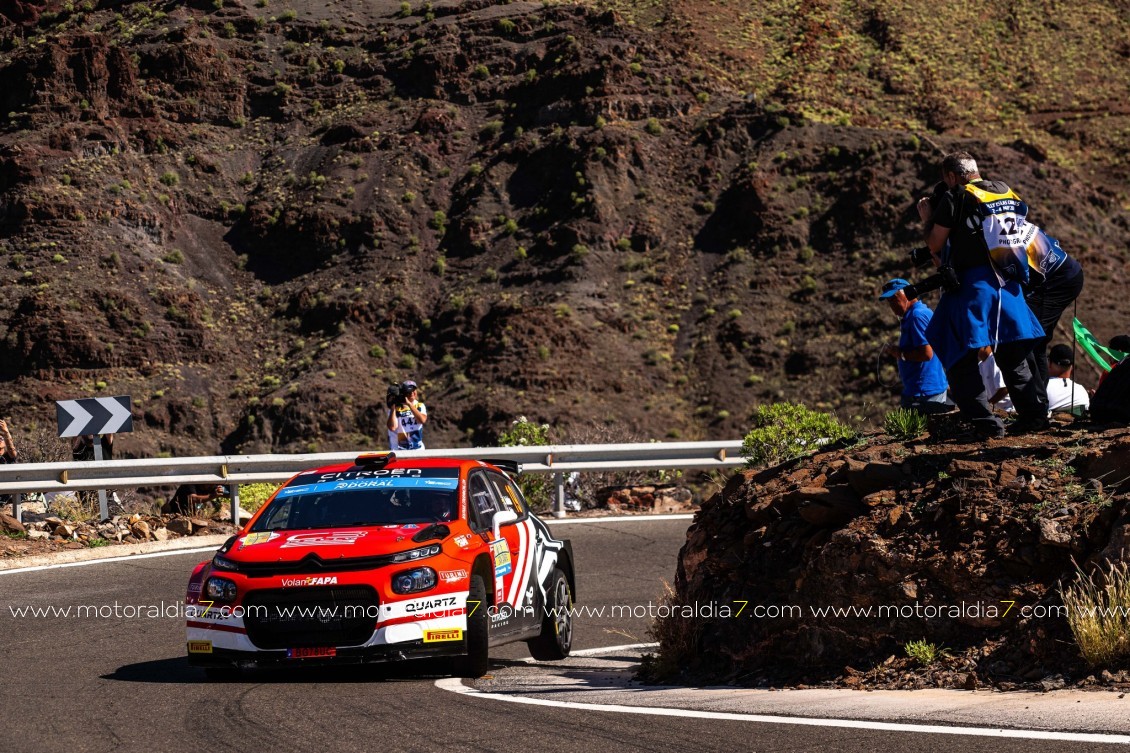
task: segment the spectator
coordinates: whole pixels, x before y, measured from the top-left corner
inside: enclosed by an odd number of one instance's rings
[[[0,464],[16,463],[18,460],[18,453],[11,436],[7,421],[0,419]],[[12,501],[10,495],[5,494],[0,496],[0,505],[7,504]]]
[[[0,462],[5,464],[17,462],[18,456],[18,452],[14,444],[7,421],[0,419]]]
[[[951,266],[961,284],[957,289],[943,291],[925,336],[945,369],[950,388],[950,396],[981,437],[1003,436],[1004,422],[991,411],[979,367],[991,349],[1019,416],[1009,431],[1018,434],[1048,427],[1046,384],[1033,373],[1028,360],[1032,353],[1034,341],[1044,336],[1042,326],[1026,302],[1019,282],[999,279],[987,253],[977,217],[979,201],[965,190],[966,185],[996,194],[1010,191],[1005,183],[982,180],[974,158],[966,152],[947,154],[942,163],[942,177],[948,189],[933,208],[930,197],[923,197],[916,206],[927,230],[927,244],[937,267]]]
[[[185,484],[178,487],[172,499],[162,506],[161,513],[166,514],[177,513],[187,515],[198,514],[203,506],[227,494],[227,490],[222,485],[200,484]]]
[[[72,444],[72,456],[75,461],[94,461],[96,457],[94,443],[94,435],[82,435],[74,437]],[[102,455],[102,460],[111,460],[113,455],[113,434],[101,435]],[[91,490],[77,492],[79,500],[85,505],[92,506],[98,504],[98,492]],[[121,503],[115,491],[111,496],[111,500],[119,507]]]
[[[1047,347],[1064,310],[1073,303],[1081,292],[1084,282],[1084,273],[1080,264],[1060,248],[1058,241],[1049,238],[1049,252],[1042,262],[1041,279],[1032,279],[1030,284],[1025,287],[1025,297],[1031,309],[1039,320],[1045,334],[1034,342],[1032,356],[1028,363],[1030,367],[1046,383],[1050,376]]]
[[[75,461],[90,461],[95,460],[94,435],[81,435],[74,438],[72,444],[72,456]],[[111,460],[113,455],[113,448],[114,434],[101,435],[102,443],[102,460]]]
[[[1050,411],[1063,411],[1078,415],[1091,407],[1087,390],[1073,381],[1073,356],[1071,348],[1064,344],[1058,344],[1050,350],[1048,358],[1049,378],[1047,389]]]
[[[1130,335],[1115,335],[1109,342],[1109,348],[1116,351],[1130,354]]]
[[[933,314],[930,308],[916,298],[908,299],[904,290],[911,285],[905,279],[898,278],[887,281],[879,298],[888,302],[892,311],[900,319],[900,339],[898,345],[884,345],[883,354],[896,360],[903,387],[899,405],[927,414],[945,412],[951,408],[946,396],[947,385],[944,369],[924,336]]]
[[[1015,409],[1009,397],[1007,386],[991,352],[986,359],[980,363],[979,369],[982,380],[985,386],[987,401],[992,410],[999,410],[1009,414],[1015,414]]]
[[[407,380],[400,385],[400,402],[389,409],[387,425],[390,450],[424,450],[423,427],[428,418],[426,407],[419,399],[418,385],[413,380]]]
[[[1117,362],[1112,369],[1104,374],[1090,400],[1090,417],[1099,424],[1114,423],[1125,425],[1130,423],[1130,358]]]

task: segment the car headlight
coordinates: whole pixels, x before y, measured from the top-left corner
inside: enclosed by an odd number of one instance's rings
[[[422,567],[399,573],[392,578],[392,590],[398,594],[409,594],[434,588],[437,582],[436,572],[431,567]]]
[[[214,600],[229,602],[234,601],[237,595],[237,588],[235,583],[227,579],[216,577],[210,577],[205,584],[204,592],[207,597]]]
[[[215,569],[234,571],[239,571],[239,565],[237,562],[221,556],[217,554],[212,560],[212,564]]]
[[[431,545],[429,546],[397,553],[392,555],[390,559],[392,563],[398,563],[412,561],[428,557],[434,556],[440,553],[441,549],[441,545]]]

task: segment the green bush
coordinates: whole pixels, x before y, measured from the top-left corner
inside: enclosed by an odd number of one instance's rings
[[[911,440],[923,434],[927,429],[927,416],[913,409],[899,408],[887,413],[885,417],[885,430],[887,434],[901,440]]]
[[[280,485],[267,483],[240,484],[239,491],[240,508],[249,512],[255,512],[273,495]]]
[[[904,646],[907,655],[919,663],[922,667],[927,667],[933,664],[939,660],[950,656],[949,651],[923,639],[918,641],[913,641],[907,642]]]
[[[499,446],[544,446],[550,444],[549,429],[548,424],[537,424],[528,420],[523,416],[519,416],[510,426],[499,435]],[[539,512],[551,509],[553,484],[551,474],[521,475],[517,480],[518,485],[531,508]]]
[[[745,436],[741,453],[750,466],[771,465],[812,452],[821,444],[855,437],[855,431],[830,414],[811,410],[804,406],[785,402],[758,408],[754,416],[754,428]]]

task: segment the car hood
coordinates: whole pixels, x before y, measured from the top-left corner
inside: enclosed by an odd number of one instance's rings
[[[420,547],[438,541],[415,543],[411,538],[427,524],[410,524],[399,526],[392,526],[255,532],[239,536],[224,556],[237,562],[255,563],[274,562],[296,562],[313,553],[323,560],[381,556]]]

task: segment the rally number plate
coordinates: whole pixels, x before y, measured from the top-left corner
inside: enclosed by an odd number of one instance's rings
[[[288,648],[286,654],[288,659],[332,658],[336,656],[336,648],[332,647],[302,647],[298,648]]]

